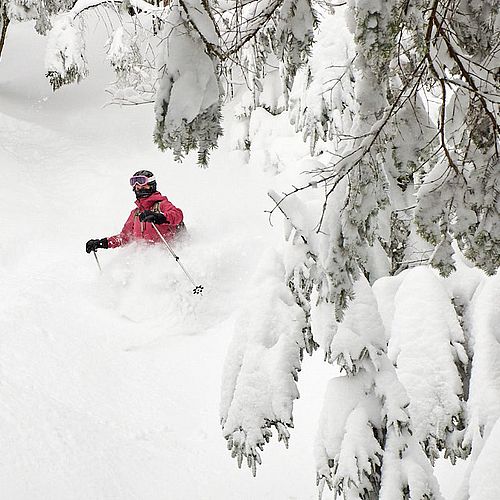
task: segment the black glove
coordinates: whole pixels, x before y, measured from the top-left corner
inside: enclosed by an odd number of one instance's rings
[[[108,242],[107,238],[102,238],[104,239],[92,239],[86,242],[86,253],[90,253],[97,250],[98,248],[102,248],[107,249],[108,247]]]
[[[139,215],[139,220],[142,222],[148,222],[158,224],[163,224],[167,222],[167,218],[166,217],[163,213],[151,211],[152,210],[146,210]]]

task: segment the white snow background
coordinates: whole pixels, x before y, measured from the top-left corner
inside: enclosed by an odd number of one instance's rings
[[[93,28],[95,19],[89,15],[90,32],[96,35],[89,47],[91,76],[81,83],[53,92],[44,76],[44,52],[46,39],[35,34],[31,23],[11,24],[0,65],[0,197],[3,209],[0,226],[0,500],[127,500],[201,500],[316,499],[313,445],[325,388],[335,369],[323,362],[321,352],[304,361],[299,383],[301,398],[296,402],[289,450],[274,442],[267,446],[255,479],[247,468],[239,470],[227,450],[219,424],[220,381],[237,311],[245,305],[252,276],[265,250],[281,242],[279,215],[271,228],[266,211],[273,207],[266,194],[276,173],[267,150],[271,137],[289,159],[303,155],[306,148],[282,122],[275,135],[255,133],[256,160],[246,164],[244,153],[232,151],[233,139],[228,135],[212,155],[209,169],[196,167],[194,154],[179,166],[169,154],[160,153],[152,143],[153,115],[152,106],[110,107],[104,88],[114,77],[104,61],[102,28]],[[206,291],[202,297],[192,295],[190,283],[164,248],[129,247],[97,252],[104,272],[100,273],[93,256],[84,252],[86,240],[118,233],[135,200],[127,181],[134,171],[145,168],[154,171],[160,191],[183,210],[191,240],[175,248],[185,266]],[[465,466],[439,466],[444,497],[451,499]],[[235,128],[229,112],[223,122],[226,132]],[[258,125],[265,128],[266,114],[258,114]]]

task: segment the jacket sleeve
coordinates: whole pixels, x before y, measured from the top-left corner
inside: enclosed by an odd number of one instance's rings
[[[124,225],[121,231],[118,235],[112,236],[107,238],[108,242],[108,248],[113,248],[121,246],[127,244],[130,240],[133,233],[133,227],[135,212],[136,210],[134,209],[129,216]]]
[[[176,226],[180,224],[183,220],[183,214],[182,210],[176,207],[169,201],[166,199],[160,203],[160,211],[164,214],[167,219],[166,224]]]

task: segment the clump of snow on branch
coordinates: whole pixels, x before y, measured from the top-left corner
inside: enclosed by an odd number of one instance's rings
[[[375,498],[386,499],[401,498],[404,491],[412,498],[441,498],[437,482],[432,473],[432,467],[414,435],[411,417],[408,412],[409,398],[386,353],[384,328],[373,293],[366,279],[362,277],[354,284],[355,298],[349,303],[343,322],[336,326],[331,345],[339,344],[347,353],[336,358],[346,370],[346,376],[333,379],[329,384],[320,420],[316,445],[317,479],[321,492],[325,485],[346,498]],[[314,338],[329,338],[315,330],[328,324],[328,319],[318,322],[313,319],[312,324]],[[334,309],[323,306],[320,313],[328,315],[330,322],[334,321]]]
[[[80,81],[87,76],[88,72],[85,56],[85,43],[82,31],[82,25],[78,21],[74,21],[70,15],[65,15],[60,17],[56,20],[48,38],[45,64],[46,70],[46,74],[54,90],[59,89],[62,85]]]
[[[349,314],[340,322],[332,323],[335,317],[335,308],[331,303],[318,301],[317,293],[313,295],[311,317],[312,331],[315,338],[322,339],[318,342],[327,355],[328,362],[339,364],[342,371],[353,375],[362,369],[369,370],[377,366],[380,355],[385,351],[386,345],[385,336],[382,322],[373,320],[374,313],[378,316],[377,306],[372,293],[368,291],[369,287],[364,278],[360,278],[355,284],[354,294],[356,298],[349,304]],[[327,337],[328,332],[333,332],[331,338]],[[326,320],[318,317],[326,315]]]
[[[472,365],[470,388],[471,394],[469,401],[470,424],[467,431],[468,439],[473,440],[475,436],[487,434],[500,416],[500,367],[498,361],[500,354],[500,309],[498,305],[500,294],[500,277],[496,275],[484,280],[474,295],[470,309],[466,320],[470,325],[471,340],[473,344],[474,354]]]
[[[222,134],[220,107],[221,92],[217,75],[217,61],[206,52],[206,48],[199,33],[189,28],[189,20],[179,4],[173,2],[166,20],[163,33],[164,41],[160,63],[160,81],[155,104],[156,127],[154,133],[154,140],[161,149],[171,148],[177,160],[193,149],[198,148],[199,163],[206,164],[209,150],[216,146],[218,137]],[[206,12],[204,19],[206,23],[212,23]]]
[[[292,87],[295,76],[299,68],[304,65],[308,58],[310,53],[310,48],[314,40],[314,29],[317,24],[316,15],[309,0],[284,0],[281,6],[275,28],[272,32],[272,39],[275,43],[274,51],[280,62],[280,74],[283,84],[283,91],[286,101],[288,101],[288,92]]]
[[[303,327],[305,322],[303,311],[296,304],[294,298],[284,283],[284,269],[277,253],[271,252],[264,259],[251,285],[252,291],[245,307],[234,324],[235,333],[226,358],[222,384],[221,415],[224,436],[228,443],[228,447],[240,466],[244,457],[255,476],[257,464],[261,463],[260,451],[272,435],[271,427],[275,427],[279,439],[287,445],[289,437],[289,427],[293,427],[292,406],[299,395],[296,383],[300,366]]]
[[[346,377],[340,377],[330,381],[325,396],[325,403],[321,414],[316,445],[316,457],[318,473],[318,482],[322,491],[325,484],[337,491],[345,491],[352,495],[361,494],[365,492],[372,492],[376,488],[370,483],[370,478],[376,470],[381,470],[383,450],[374,433],[374,427],[379,426],[381,419],[376,398],[369,390],[369,384],[366,377],[359,376],[354,379]]]
[[[500,294],[500,277],[496,275],[484,279],[478,287],[466,312],[465,323],[470,332],[472,348],[474,353],[470,378],[469,398],[467,404],[468,422],[465,434],[465,445],[472,448],[472,458],[469,472],[464,485],[464,498],[496,498],[500,493],[500,488],[494,470],[498,473],[500,458],[498,454],[498,441],[500,414],[500,310],[498,306]],[[482,480],[495,477],[493,482]],[[492,491],[496,494],[485,494]]]
[[[301,132],[303,139],[309,141],[311,155],[319,154],[328,142],[332,141],[335,146],[339,145],[338,133],[348,130],[352,127],[352,112],[355,104],[352,93],[352,70],[351,65],[355,58],[353,42],[342,16],[322,15],[321,28],[316,35],[316,42],[312,49],[308,64],[303,66],[298,70],[290,96],[289,102],[291,123],[295,126],[296,132]]]
[[[468,357],[464,346],[465,338],[450,296],[441,279],[428,267],[419,267],[404,272],[397,280],[398,288],[392,298],[383,292],[386,288],[385,283],[394,280],[390,278],[383,278],[375,283],[374,288],[380,303],[387,311],[387,303],[392,303],[392,318],[386,318],[386,323],[390,326],[391,335],[388,349],[389,357],[397,368],[398,377],[406,389],[410,399],[409,411],[412,419],[414,435],[432,461],[438,458],[440,450],[445,450],[454,462],[456,456],[462,456],[461,439],[464,427],[464,392],[462,378],[467,369]]]

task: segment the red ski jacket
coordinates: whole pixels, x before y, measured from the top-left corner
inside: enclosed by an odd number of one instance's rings
[[[144,240],[150,243],[159,243],[161,240],[151,223],[139,221],[139,214],[146,210],[152,210],[159,211],[165,215],[167,222],[156,226],[166,241],[172,240],[175,236],[179,225],[183,220],[183,214],[181,210],[176,207],[164,196],[159,192],[155,192],[146,198],[139,199],[135,201],[137,208],[132,210],[121,231],[118,235],[108,237],[108,248],[113,248],[121,246],[135,240]]]

